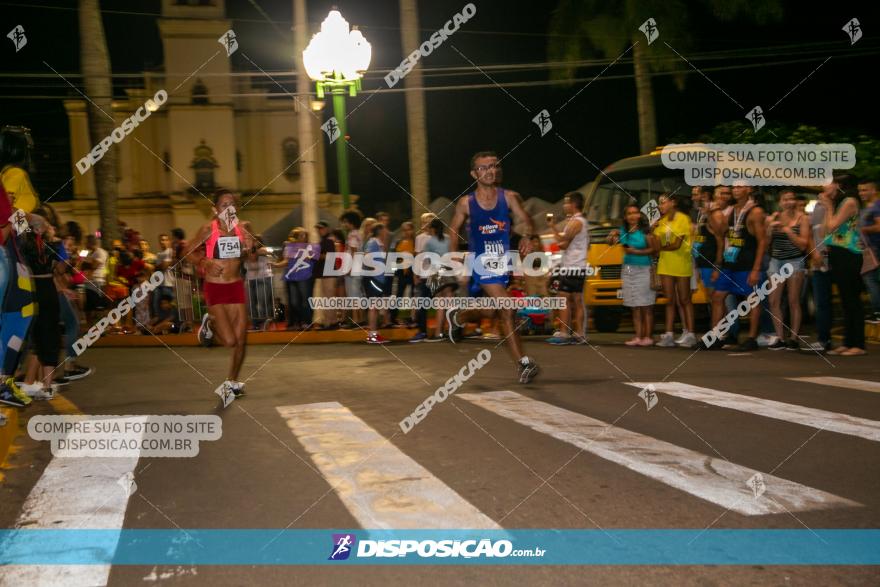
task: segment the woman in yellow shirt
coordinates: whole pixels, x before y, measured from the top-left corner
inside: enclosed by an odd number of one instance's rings
[[[661,337],[658,346],[669,347],[677,345],[688,348],[696,345],[696,338],[694,334],[694,314],[691,298],[690,282],[693,270],[692,252],[692,228],[689,216],[678,211],[678,200],[674,194],[663,194],[658,199],[661,217],[657,222],[653,232],[659,256],[657,272],[661,279],[664,295],[668,300],[665,311],[665,321],[666,331]],[[677,306],[681,308],[683,331],[682,336],[676,340],[673,331]]]

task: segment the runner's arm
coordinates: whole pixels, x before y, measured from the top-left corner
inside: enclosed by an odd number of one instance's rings
[[[456,205],[454,215],[450,224],[450,233],[449,252],[457,252],[460,238],[459,232],[467,217],[468,213],[467,211],[468,201],[467,196],[463,199],[460,199]]]
[[[764,229],[766,222],[766,215],[762,208],[756,207],[753,213],[749,214],[748,222],[752,233],[755,236],[757,243],[755,258],[751,272],[753,274],[759,274],[762,268],[763,258],[766,250],[767,242],[767,235]],[[753,286],[757,284],[757,277],[754,283],[749,283]],[[753,281],[750,275],[749,282]]]

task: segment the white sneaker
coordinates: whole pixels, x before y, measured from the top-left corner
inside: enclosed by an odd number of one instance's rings
[[[671,332],[666,332],[661,336],[659,341],[656,346],[663,347],[675,347],[674,334]]]
[[[687,329],[683,329],[682,334],[679,338],[674,341],[675,344],[681,346],[683,342],[684,342],[689,339],[687,338],[689,334],[691,334]]]
[[[688,332],[675,342],[679,347],[689,348],[694,347],[697,343],[696,336],[692,332]]]
[[[36,382],[32,384],[23,383],[19,385],[19,388],[30,397],[36,400],[49,400],[54,398],[57,389],[54,385],[47,389],[42,382]]]
[[[759,334],[756,340],[759,347],[767,347],[772,345],[776,343],[779,339],[776,335],[763,334]]]

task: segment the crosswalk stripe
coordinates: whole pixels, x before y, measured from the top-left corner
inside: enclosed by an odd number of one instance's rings
[[[325,402],[305,405],[280,406],[276,408],[296,437],[310,454],[312,460],[346,507],[364,528],[387,529],[500,529],[496,523],[338,402]]]
[[[626,385],[642,389],[651,384],[657,392],[673,396],[774,419],[847,435],[859,437],[876,442],[880,440],[880,422],[859,417],[766,399],[743,395],[677,382],[627,382]]]
[[[129,487],[119,480],[132,479],[140,456],[130,457],[53,457],[27,497],[15,526],[16,529],[49,529],[53,530],[122,529],[129,498]],[[112,565],[98,564],[60,565],[12,565],[0,567],[0,585],[51,585],[82,586],[107,585]],[[65,557],[86,560],[106,560],[113,557],[117,545],[115,541],[104,543],[107,552],[95,552],[96,544],[84,545],[80,553],[65,551]],[[33,545],[50,553],[56,548],[50,540]],[[131,421],[146,422],[148,417],[132,417]],[[0,545],[0,549],[12,551],[15,545]],[[31,552],[35,559],[40,554]]]
[[[843,388],[853,390],[873,392],[880,393],[880,382],[837,377],[796,377],[794,378],[787,378],[789,380]]]
[[[765,492],[757,498],[747,483],[757,471],[640,434],[616,427],[612,428],[605,422],[509,391],[497,391],[477,394],[460,394],[459,397],[498,415],[577,447],[587,452],[705,500],[744,515],[758,515],[857,506],[862,504],[819,490],[767,474],[762,474]]]

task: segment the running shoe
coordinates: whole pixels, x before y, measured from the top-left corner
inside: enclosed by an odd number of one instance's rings
[[[411,338],[410,338],[408,342],[413,343],[417,343],[425,341],[427,338],[427,334],[423,332],[418,332]]]
[[[737,351],[742,352],[749,352],[758,350],[759,346],[756,338],[750,338],[752,337],[746,339],[743,343],[738,346]]]
[[[655,345],[653,338],[649,337],[645,337],[641,339],[640,338],[639,346],[649,347]]]
[[[799,350],[799,346],[798,342],[796,338],[790,338],[785,342],[786,350]]]
[[[462,338],[462,327],[458,322],[457,318],[458,310],[450,310],[446,312],[446,318],[449,340],[453,343],[458,343]]]
[[[0,404],[3,404],[19,408],[24,407],[31,401],[29,397],[27,403],[17,397],[9,387],[4,383],[0,383]]]
[[[60,386],[64,386],[69,385],[71,381],[66,377],[62,376],[53,379],[53,384],[60,387]]]
[[[199,342],[202,346],[209,347],[212,345],[213,337],[213,333],[210,327],[210,314],[206,312],[203,314],[200,326],[197,333],[197,337]]]
[[[236,396],[234,392],[230,381],[226,380],[214,391],[220,398],[224,408],[228,407],[231,403],[235,400]]]
[[[72,381],[80,379],[88,376],[94,372],[93,368],[81,365],[74,363],[71,369],[65,371],[64,378]]]
[[[687,340],[689,340],[687,335],[691,334],[692,337],[693,335],[687,329],[683,329],[680,337],[674,341],[675,345],[681,346],[685,346],[686,345],[681,344]]]
[[[729,338],[725,339],[722,345],[722,350],[729,351],[734,351],[739,350],[740,344],[736,338]]]
[[[680,347],[687,348],[691,348],[697,346],[697,340],[695,335],[691,332],[686,332],[681,338],[676,341],[676,344]]]
[[[6,381],[4,387],[8,389],[11,394],[24,406],[29,405],[32,401],[30,397],[16,385],[14,379],[10,377]],[[15,404],[9,404],[12,405],[17,405]]]
[[[568,344],[575,345],[584,345],[588,344],[587,339],[583,336],[576,334],[571,337],[571,342]]]
[[[498,340],[501,338],[499,334],[492,332],[487,332],[480,334],[479,338],[483,340]]]
[[[562,331],[558,330],[553,333],[553,335],[544,341],[548,343],[556,345],[564,344],[568,344],[568,335]]]
[[[666,332],[661,336],[660,340],[657,344],[657,346],[666,348],[675,347],[674,334],[671,332]]]
[[[625,346],[639,346],[641,343],[642,339],[637,337],[635,337],[631,339],[624,342]]]
[[[773,344],[768,345],[767,348],[772,351],[782,350],[787,348],[787,343],[781,339],[777,338],[777,340],[773,342]]]
[[[432,337],[427,337],[424,342],[434,343],[439,342],[443,342],[448,338],[443,334],[441,333],[437,335]]]
[[[567,345],[571,344],[571,336],[566,335],[559,331],[557,331],[554,335],[546,340],[547,343],[558,346]]]
[[[368,335],[366,342],[369,344],[385,344],[389,342],[386,338],[375,332],[373,332]]]
[[[36,382],[32,384],[23,384],[18,387],[33,400],[48,400],[53,399],[57,390],[56,388],[47,388],[40,382]]]
[[[757,345],[760,347],[768,347],[780,339],[776,335],[764,334],[759,334],[756,340]]]
[[[804,344],[803,350],[818,352],[825,352],[829,350],[830,343],[816,342],[812,342]]]
[[[528,384],[539,372],[539,368],[537,364],[527,357],[523,357],[518,364],[519,383]]]

